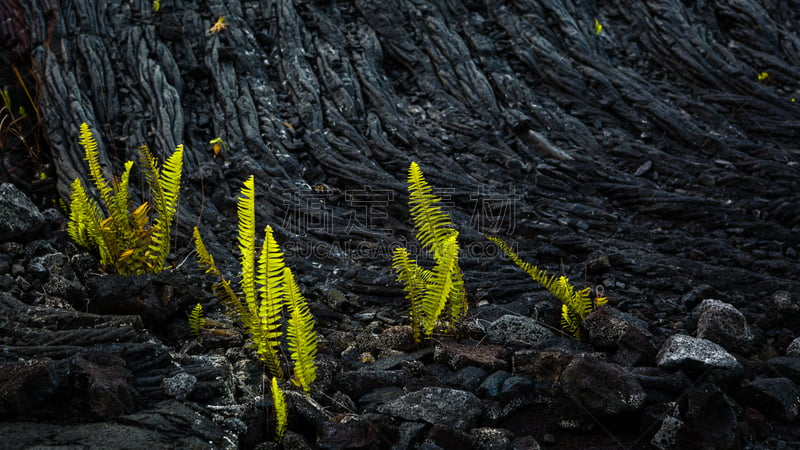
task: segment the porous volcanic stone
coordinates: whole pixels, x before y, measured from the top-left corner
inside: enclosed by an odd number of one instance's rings
[[[417,391],[409,393],[379,407],[379,412],[406,420],[423,421],[432,424],[442,424],[460,430],[467,430],[475,425],[482,412],[482,406],[480,400],[472,393],[459,390],[435,387],[427,387]]]
[[[506,369],[509,365],[506,359],[508,352],[502,347],[494,345],[483,345],[477,346],[452,343],[444,343],[435,347],[434,356],[434,360],[447,365],[453,369],[457,370],[466,366],[473,366],[480,367],[486,370],[491,371]]]
[[[379,449],[381,442],[380,436],[376,431],[374,425],[368,422],[360,420],[348,420],[350,421],[339,422],[327,421],[323,422],[319,435],[318,443],[321,449]]]
[[[680,415],[684,425],[679,431],[676,448],[700,448],[729,449],[736,448],[736,444],[738,424],[735,403],[716,386],[707,384],[703,384],[689,389],[681,399],[679,403]]]
[[[739,391],[738,399],[744,404],[754,407],[769,417],[790,423],[797,417],[800,406],[800,395],[796,384],[787,378],[763,378],[746,382]]]
[[[787,348],[786,351],[786,356],[791,357],[800,357],[800,337],[798,337],[793,340]]]
[[[731,305],[715,299],[706,299],[699,305],[700,315],[697,327],[697,337],[715,342],[729,351],[742,352],[749,350],[754,337],[745,317],[741,312]]]
[[[576,400],[591,413],[597,416],[604,417],[627,413],[637,412],[643,407],[646,397],[645,391],[636,379],[619,365],[602,361],[594,358],[577,356],[573,359],[563,372],[560,379],[563,390],[570,396]]]
[[[15,186],[9,183],[0,184],[0,241],[6,241],[35,234],[44,223],[45,219],[39,210],[27,196]]]
[[[591,344],[598,349],[606,349],[614,351],[613,362],[628,366],[636,364],[645,359],[652,360],[657,350],[652,334],[646,329],[646,325],[629,315],[609,306],[604,306],[589,314],[582,323]]]
[[[338,373],[334,377],[334,385],[341,391],[353,398],[358,398],[367,393],[379,388],[390,386],[396,386],[400,387],[406,383],[408,379],[408,374],[401,370],[359,370],[357,371],[346,371]]]
[[[677,334],[669,337],[663,345],[656,358],[658,367],[669,369],[677,369],[689,371],[697,371],[709,369],[723,369],[734,371],[741,369],[741,364],[723,348],[717,344],[708,340]]]
[[[553,333],[535,320],[527,317],[516,315],[505,315],[490,324],[486,331],[486,337],[488,342],[501,345],[534,345],[553,337]]]

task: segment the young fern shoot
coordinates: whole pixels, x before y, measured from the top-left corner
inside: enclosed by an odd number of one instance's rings
[[[397,279],[403,283],[406,296],[410,303],[409,312],[414,338],[417,344],[430,338],[437,329],[449,334],[454,332],[466,313],[467,303],[463,280],[463,274],[458,263],[459,249],[457,238],[459,233],[454,227],[450,218],[439,206],[441,199],[434,195],[418,165],[412,161],[408,174],[410,215],[416,230],[416,237],[424,249],[432,254],[435,262],[434,267],[430,270],[422,267],[412,258],[406,248],[396,248],[393,254],[392,265],[397,274]]]
[[[190,334],[198,340],[205,325],[205,318],[203,315],[203,309],[201,304],[197,303],[190,313],[188,321],[190,330]]]
[[[284,256],[273,234],[273,229],[266,225],[264,241],[256,258],[255,221],[255,199],[254,177],[250,176],[243,184],[238,204],[238,242],[241,270],[239,285],[240,295],[233,288],[231,282],[226,279],[218,268],[204,244],[198,229],[194,228],[194,237],[199,263],[207,272],[217,277],[218,281],[214,286],[214,293],[226,304],[228,314],[240,321],[251,338],[260,360],[264,362],[270,376],[285,379],[282,365],[280,344],[282,336],[286,335],[294,373],[292,380],[306,392],[310,393],[310,384],[316,379],[316,366],[314,360],[317,350],[317,335],[314,329],[314,320],[289,267],[285,265]]]

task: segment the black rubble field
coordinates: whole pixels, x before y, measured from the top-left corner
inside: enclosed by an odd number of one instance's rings
[[[448,0],[210,0],[4,0],[0,2],[0,84],[5,92],[0,124],[0,448],[240,449],[795,449],[800,443],[800,0],[621,1],[555,0],[468,1]],[[274,441],[274,416],[265,371],[240,324],[227,317],[193,251],[192,229],[199,227],[222,272],[237,280],[237,200],[242,182],[254,174],[257,230],[270,224],[307,299],[319,333],[318,374],[310,395],[283,381],[290,417],[282,444]],[[78,134],[81,122],[90,124],[107,175],[118,174],[145,144],[161,159],[182,143],[187,150],[169,270],[153,275],[121,276],[100,265],[97,253],[74,244],[67,233],[69,186],[76,177],[90,183]],[[391,267],[394,247],[416,245],[408,210],[407,169],[417,161],[457,227],[469,310],[456,336],[437,335],[419,347],[412,340],[406,296]],[[581,287],[601,287],[609,301],[581,322],[582,341],[560,331],[560,302],[505,257],[486,235],[504,238],[522,258]],[[198,302],[206,308],[209,323],[198,340],[189,335],[188,314]],[[147,186],[135,169],[130,187],[139,202]]]

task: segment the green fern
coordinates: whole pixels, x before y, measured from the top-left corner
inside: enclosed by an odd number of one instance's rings
[[[190,313],[188,321],[191,335],[196,338],[199,338],[202,331],[205,326],[205,319],[203,315],[203,309],[201,304],[197,303]]]
[[[289,352],[294,363],[294,373],[293,382],[302,388],[306,393],[310,393],[310,385],[316,378],[316,367],[314,361],[317,350],[317,334],[314,330],[314,321],[294,279],[291,271],[287,266],[284,270],[284,282],[286,297],[286,304],[289,314],[287,331]]]
[[[237,208],[239,229],[238,241],[241,270],[239,285],[241,295],[237,294],[218,268],[203,242],[198,229],[194,228],[194,237],[199,263],[207,272],[217,277],[219,281],[214,286],[215,294],[226,304],[229,314],[240,320],[251,337],[256,351],[271,376],[284,379],[280,355],[280,342],[284,332],[282,324],[285,323],[287,342],[293,366],[293,379],[306,393],[310,392],[310,385],[316,377],[316,367],[314,361],[317,350],[317,336],[307,303],[301,294],[290,269],[284,265],[284,257],[270,227],[265,227],[265,237],[257,259],[256,256],[255,225],[254,179],[252,175],[243,185]]]
[[[403,286],[410,304],[409,309],[410,320],[414,339],[416,343],[420,343],[422,339],[423,320],[424,314],[422,306],[423,302],[419,299],[423,298],[426,288],[432,275],[431,271],[423,268],[416,263],[410,256],[406,248],[398,248],[394,250],[392,266],[397,273],[397,279],[403,283]]]
[[[425,249],[436,255],[440,254],[447,237],[458,234],[448,215],[438,206],[441,199],[433,195],[433,191],[425,179],[420,167],[416,162],[411,162],[409,169],[408,178],[409,202],[411,219],[416,229],[416,237]]]
[[[607,303],[607,297],[591,298],[591,288],[587,287],[577,291],[565,276],[548,275],[546,271],[540,269],[536,266],[522,260],[512,249],[509,245],[500,238],[487,236],[487,238],[494,243],[519,267],[547,289],[562,302],[561,326],[566,332],[579,339],[583,339],[579,326],[583,319],[596,308]]]
[[[256,340],[259,354],[266,355],[263,360],[275,362],[279,361],[279,340],[282,333],[281,328],[281,320],[287,289],[286,272],[291,273],[290,269],[285,266],[284,257],[275,238],[271,226],[266,226],[265,231],[265,236],[258,262],[258,269],[257,282],[262,287],[260,291],[260,303],[257,308],[257,315],[259,322],[252,328],[260,334]],[[282,371],[279,364],[270,370],[277,375],[282,377]]]
[[[97,250],[102,264],[107,267],[112,267],[121,275],[162,272],[169,251],[171,227],[176,212],[182,171],[183,147],[179,145],[175,151],[166,161],[163,168],[159,169],[156,160],[146,147],[139,148],[140,161],[145,161],[142,170],[149,186],[152,205],[146,201],[134,209],[129,190],[130,176],[134,161],[126,162],[121,177],[109,183],[103,174],[96,142],[87,124],[83,123],[80,128],[79,143],[84,149],[89,171],[89,179],[97,190],[102,207],[86,190],[78,178],[71,183],[70,218],[68,225],[68,234],[79,245]],[[104,209],[108,216],[104,218]]]
[[[397,274],[397,279],[403,283],[406,296],[410,303],[409,314],[415,342],[419,343],[430,338],[437,329],[451,334],[466,314],[467,304],[462,272],[458,263],[459,248],[457,239],[459,233],[455,229],[450,218],[438,205],[442,200],[434,195],[418,165],[413,161],[409,168],[408,180],[410,215],[416,230],[416,236],[423,248],[433,254],[435,264],[432,270],[425,269],[411,258],[406,248],[396,248],[393,254],[392,265]]]

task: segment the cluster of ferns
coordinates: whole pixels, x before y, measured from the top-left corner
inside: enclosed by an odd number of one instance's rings
[[[413,259],[406,248],[396,248],[393,255],[393,267],[397,274],[398,281],[402,282],[410,305],[409,312],[414,338],[417,343],[430,339],[433,333],[452,334],[466,315],[468,305],[464,288],[463,274],[458,262],[459,251],[458,234],[448,214],[440,208],[441,199],[433,194],[433,190],[426,181],[419,166],[412,161],[408,173],[409,204],[411,219],[416,231],[416,236],[423,249],[433,256],[434,266],[430,269],[424,268]],[[521,260],[508,244],[499,238],[487,236],[490,241],[494,243],[516,264],[561,301],[561,325],[566,332],[579,339],[583,337],[579,325],[590,312],[608,301],[605,297],[597,296],[593,297],[591,288],[576,289],[565,276],[548,275],[545,271],[532,264]]]
[[[241,272],[239,289],[235,290],[218,268],[203,242],[198,229],[193,232],[200,266],[218,278],[213,290],[226,306],[226,311],[244,326],[251,338],[257,354],[264,363],[272,380],[271,386],[275,420],[275,439],[280,441],[285,433],[287,421],[287,406],[277,380],[286,378],[284,367],[292,365],[291,381],[309,394],[316,375],[317,334],[314,328],[314,320],[289,267],[285,265],[283,255],[268,225],[260,254],[256,251],[254,179],[252,175],[244,184],[238,204],[238,219]],[[142,171],[150,189],[150,201],[134,207],[128,188],[133,161],[126,162],[123,174],[109,182],[103,174],[96,142],[87,124],[83,123],[80,128],[80,140],[89,168],[89,178],[99,194],[100,202],[91,196],[78,178],[71,184],[68,233],[77,244],[98,251],[102,266],[114,269],[120,276],[162,272],[170,247],[171,227],[177,208],[183,160],[183,147],[179,146],[161,167],[146,147],[141,147],[139,152]],[[200,336],[205,324],[202,306],[197,304],[188,316],[191,335]],[[280,343],[285,333],[290,363],[281,360]]]
[[[242,324],[252,340],[256,353],[270,375],[276,426],[275,437],[280,442],[286,428],[286,404],[277,380],[290,380],[308,394],[316,377],[317,334],[310,311],[269,225],[265,227],[262,245],[256,249],[255,198],[255,182],[253,175],[244,182],[238,202],[238,242],[241,270],[237,288],[224,277],[204,244],[199,229],[195,227],[193,237],[200,266],[218,279],[212,289],[225,306],[228,314]],[[89,177],[99,194],[99,202],[86,190],[78,178],[71,185],[68,232],[74,242],[99,252],[101,264],[124,276],[164,271],[170,244],[170,231],[177,207],[183,160],[183,146],[178,146],[161,167],[146,147],[140,147],[139,158],[142,173],[150,189],[150,201],[134,207],[128,188],[133,161],[126,162],[123,174],[109,182],[103,175],[96,143],[87,123],[80,126],[80,143],[84,149],[89,169]],[[411,162],[408,172],[409,209],[416,237],[425,253],[433,259],[433,267],[426,268],[413,258],[407,248],[396,248],[392,257],[392,265],[409,301],[409,316],[414,339],[418,345],[430,339],[435,333],[454,334],[466,315],[468,306],[463,273],[459,264],[459,234],[450,217],[440,206],[441,199],[434,194],[417,163]],[[507,243],[496,237],[486,237],[493,242],[516,264],[561,301],[561,324],[566,333],[581,339],[580,322],[593,310],[606,303],[606,297],[591,296],[591,288],[576,289],[565,276],[556,276],[520,259]],[[199,337],[205,325],[202,307],[199,303],[189,314],[190,334]],[[285,336],[289,358],[282,359],[281,341]],[[291,376],[287,376],[287,367],[291,367]]]

